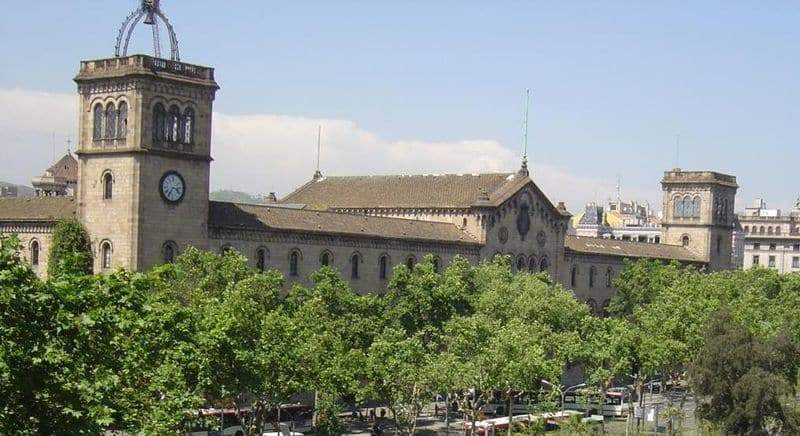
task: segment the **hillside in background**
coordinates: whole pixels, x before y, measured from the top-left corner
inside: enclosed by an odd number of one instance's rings
[[[35,193],[34,189],[30,187],[22,185],[18,185],[11,183],[0,181],[0,187],[9,186],[16,186],[18,191],[18,197],[34,197]]]
[[[216,201],[255,204],[265,204],[265,200],[261,197],[244,192],[231,190],[219,190],[210,193],[210,200]]]

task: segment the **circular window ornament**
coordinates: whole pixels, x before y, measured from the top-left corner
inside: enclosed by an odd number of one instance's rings
[[[544,247],[546,244],[546,239],[547,239],[546,235],[544,231],[539,231],[536,236],[536,240],[538,244],[540,247]]]
[[[505,244],[508,240],[509,236],[509,232],[506,226],[500,228],[498,234],[499,240],[501,244]]]

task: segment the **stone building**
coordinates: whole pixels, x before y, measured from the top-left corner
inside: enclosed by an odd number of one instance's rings
[[[600,314],[614,293],[613,280],[623,268],[625,259],[650,258],[683,262],[714,270],[730,268],[731,225],[736,178],[712,172],[668,171],[663,175],[664,211],[662,244],[654,244],[567,235],[571,215],[562,203],[553,203],[537,185],[524,163],[518,171],[498,174],[326,177],[319,173],[284,198],[266,206],[209,201],[209,177],[212,159],[211,135],[214,97],[219,88],[212,68],[143,55],[122,56],[82,62],[75,80],[80,101],[77,187],[74,197],[47,196],[30,200],[0,199],[0,233],[19,233],[25,255],[43,275],[53,224],[60,218],[75,216],[86,226],[92,242],[95,272],[102,273],[118,268],[141,270],[172,260],[189,246],[216,251],[237,250],[257,269],[279,269],[288,281],[309,284],[308,274],[326,264],[338,269],[357,291],[382,293],[395,265],[412,266],[426,255],[433,255],[438,268],[443,268],[457,255],[476,263],[499,254],[512,256],[515,271],[543,271],[568,288]]]
[[[76,191],[78,179],[78,162],[69,151],[65,155],[50,167],[40,176],[33,178],[32,183],[36,196],[74,196]]]
[[[743,268],[764,267],[777,270],[782,273],[800,272],[800,199],[791,211],[785,213],[779,209],[768,209],[765,201],[761,199],[756,199],[751,206],[746,208],[744,214],[739,216],[744,235],[744,245]]]
[[[598,237],[626,241],[645,242],[657,244],[661,242],[662,232],[660,218],[654,215],[648,206],[641,205],[636,202],[625,202],[618,200],[609,202],[605,209],[595,203],[587,204],[584,211],[575,215],[571,221],[572,233],[578,236],[591,237]]]

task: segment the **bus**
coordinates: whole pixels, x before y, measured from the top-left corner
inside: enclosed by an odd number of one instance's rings
[[[626,417],[629,411],[631,400],[630,390],[628,388],[620,387],[618,388],[611,388],[605,392],[605,398],[601,400],[600,392],[593,390],[582,390],[574,392],[570,392],[564,395],[564,410],[573,410],[611,417]]]

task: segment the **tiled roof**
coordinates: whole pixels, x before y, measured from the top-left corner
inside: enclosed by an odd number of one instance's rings
[[[58,177],[63,178],[69,181],[77,182],[78,170],[78,162],[69,152],[49,168],[48,167],[47,172],[54,177]]]
[[[381,238],[478,245],[478,241],[454,225],[447,223],[422,221],[394,218],[376,217],[352,214],[296,209],[258,205],[216,202],[211,201],[209,211],[209,226],[250,230],[276,230],[309,233],[346,235],[360,237]]]
[[[440,175],[399,175],[375,176],[324,177],[307,183],[283,199],[280,203],[304,204],[307,208],[317,210],[338,209],[385,208],[468,208],[477,202],[484,191],[490,196],[517,176],[512,173],[490,173],[484,174],[458,175],[454,174]]]
[[[565,241],[566,249],[575,253],[597,255],[607,255],[634,258],[643,258],[660,259],[702,263],[703,259],[681,246],[673,245],[626,241],[590,237],[566,236]]]
[[[0,221],[56,221],[60,219],[72,217],[76,216],[77,204],[73,197],[35,197],[31,198],[4,198],[0,199]]]

